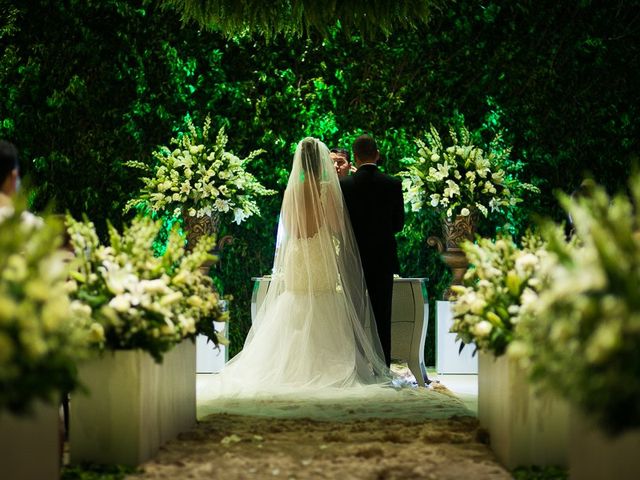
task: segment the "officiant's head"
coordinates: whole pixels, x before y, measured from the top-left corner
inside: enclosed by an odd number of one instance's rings
[[[14,196],[17,190],[19,179],[19,174],[18,153],[16,147],[12,144],[8,142],[0,140],[0,192],[8,196]]]
[[[351,166],[350,157],[350,153],[347,149],[339,148],[332,148],[330,151],[330,157],[335,167],[337,173],[339,177],[347,176],[350,172]]]
[[[376,164],[380,157],[376,142],[370,135],[362,135],[357,137],[352,146],[355,162],[358,168],[365,164]]]

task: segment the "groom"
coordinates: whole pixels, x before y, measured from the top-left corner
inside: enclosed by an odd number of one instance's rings
[[[379,171],[377,165],[380,156],[376,143],[370,135],[362,135],[353,142],[353,153],[357,170],[353,175],[341,178],[340,183],[352,224],[359,250],[366,282],[387,367],[391,363],[391,315],[393,284],[393,274],[399,271],[395,234],[404,227],[404,208],[401,181]]]

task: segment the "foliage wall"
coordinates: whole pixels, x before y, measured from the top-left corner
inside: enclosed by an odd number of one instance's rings
[[[211,113],[214,127],[226,125],[232,150],[241,155],[260,147],[268,152],[249,167],[268,187],[283,191],[295,143],[308,134],[321,137],[328,145],[346,146],[363,130],[378,137],[387,172],[399,171],[401,159],[414,151],[412,140],[433,124],[443,129],[462,114],[470,127],[493,131],[499,124],[514,147],[514,158],[524,161],[523,179],[537,183],[543,190],[541,197],[528,199],[514,223],[518,230],[527,224],[532,211],[560,216],[552,192],[556,189],[573,190],[586,171],[613,190],[622,186],[638,150],[640,101],[640,20],[636,2],[473,1],[461,0],[434,14],[431,24],[416,30],[398,31],[384,41],[363,41],[334,28],[328,38],[274,39],[269,43],[248,37],[231,39],[181,23],[177,14],[144,0],[84,0],[12,2],[1,0],[0,45],[0,136],[16,143],[21,151],[23,168],[34,190],[32,201],[36,210],[51,202],[77,216],[85,211],[103,230],[107,217],[117,226],[123,219],[121,208],[139,186],[135,172],[122,165],[127,160],[151,161],[150,152],[180,129],[187,114],[200,124]],[[224,250],[217,272],[226,292],[234,295],[232,340],[239,348],[249,323],[250,277],[270,272],[280,195],[264,199],[262,218],[253,218],[241,226],[226,227],[236,242]],[[438,256],[426,246],[425,237],[439,231],[432,211],[412,216],[400,242],[403,276],[429,276],[432,297],[440,296],[448,275]],[[489,234],[495,226],[489,220],[482,229]],[[427,353],[433,365],[433,335]]]

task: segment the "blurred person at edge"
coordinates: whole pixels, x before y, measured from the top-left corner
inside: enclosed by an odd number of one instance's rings
[[[12,199],[16,194],[19,188],[20,182],[19,172],[18,153],[16,147],[12,144],[4,140],[0,140],[0,208],[5,207],[10,207],[14,204]]]

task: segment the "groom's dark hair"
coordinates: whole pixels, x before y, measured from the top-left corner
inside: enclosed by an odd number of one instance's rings
[[[374,139],[369,135],[364,135],[357,137],[353,144],[353,151],[356,158],[362,161],[371,161],[375,160],[377,155],[378,151],[377,145]]]

